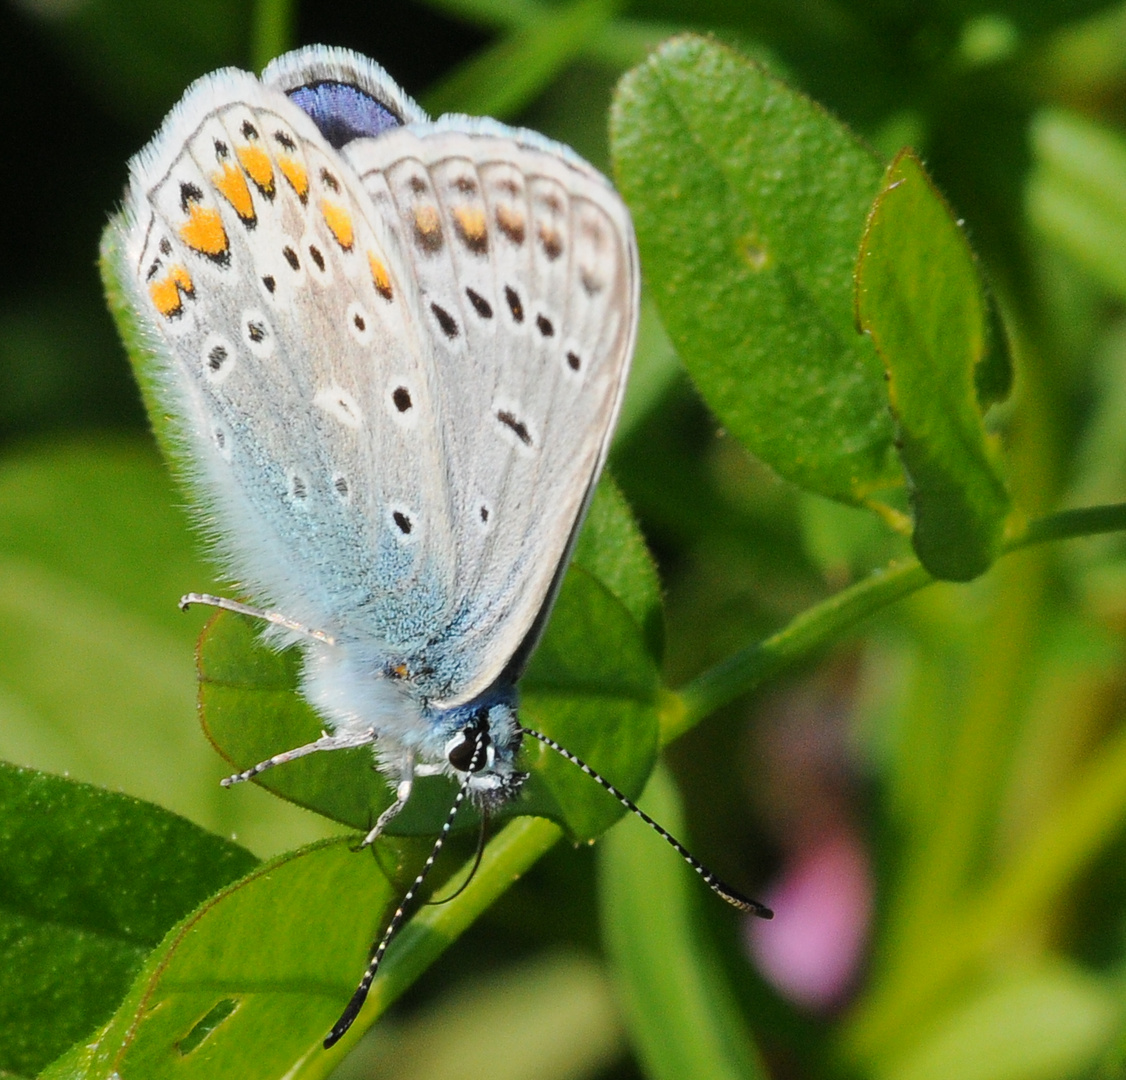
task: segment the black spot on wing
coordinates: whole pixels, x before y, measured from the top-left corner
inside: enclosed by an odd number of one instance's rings
[[[491,319],[493,315],[492,307],[487,300],[471,288],[466,288],[466,294],[477,314],[482,318],[487,319]]]
[[[431,303],[431,309],[443,333],[448,339],[452,340],[458,336],[459,330],[457,323],[451,314],[436,303]]]
[[[532,442],[531,436],[526,425],[511,412],[506,410],[499,410],[496,415],[497,419],[514,433],[524,445],[530,446]]]

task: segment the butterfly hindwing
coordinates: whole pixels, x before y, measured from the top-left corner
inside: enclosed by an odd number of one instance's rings
[[[399,246],[411,253],[422,316],[431,344],[438,413],[458,418],[442,432],[453,520],[457,616],[436,634],[427,659],[454,703],[474,697],[499,676],[532,629],[550,595],[605,455],[622,394],[636,326],[638,269],[629,215],[603,177],[564,149],[540,137],[492,122],[446,117],[433,125],[414,125],[351,143],[344,150],[381,216],[396,230]],[[459,645],[469,639],[475,645],[468,661]]]

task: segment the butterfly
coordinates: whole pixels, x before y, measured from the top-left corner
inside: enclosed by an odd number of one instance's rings
[[[261,617],[278,640],[303,648],[301,691],[329,728],[312,744],[285,750],[224,782],[237,782],[310,753],[369,745],[396,794],[364,840],[372,843],[409,799],[416,776],[443,774],[458,781],[457,796],[425,868],[404,898],[326,1047],[339,1040],[359,1012],[385,950],[466,797],[487,812],[517,797],[525,780],[516,755],[529,735],[574,761],[636,813],[628,799],[553,740],[520,724],[516,685],[541,636],[609,448],[627,377],[638,323],[640,264],[629,213],[608,181],[569,149],[530,131],[458,115],[432,121],[375,63],[345,50],[312,46],[275,59],[259,77],[227,68],[196,81],[129,167],[129,185],[109,246],[136,342],[149,359],[146,392],[170,428],[188,483],[224,568],[254,605],[196,593],[183,598]],[[766,910],[720,883],[644,814],[726,900],[763,915]]]

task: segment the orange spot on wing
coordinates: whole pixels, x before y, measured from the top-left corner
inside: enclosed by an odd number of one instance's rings
[[[469,205],[456,207],[453,211],[453,218],[458,231],[466,245],[475,252],[482,253],[487,249],[487,234],[485,214],[481,208]]]
[[[193,296],[194,287],[191,277],[184,267],[178,264],[170,267],[166,276],[149,283],[150,298],[160,314],[167,318],[174,318],[182,312],[184,295]]]
[[[256,215],[250,191],[243,174],[232,164],[225,162],[220,172],[214,173],[211,178],[215,186],[231,205],[235,211],[243,221],[249,223],[255,221]]]
[[[548,222],[541,222],[538,231],[541,244],[545,253],[550,260],[556,260],[563,252],[563,240],[561,232]]]
[[[393,298],[392,286],[388,270],[382,261],[373,252],[368,252],[368,259],[373,281],[377,290],[385,299],[389,300]]]
[[[518,245],[523,243],[525,236],[525,221],[523,213],[514,206],[502,203],[496,207],[496,220],[500,229],[513,243]]]
[[[180,235],[184,242],[196,251],[211,257],[223,256],[227,251],[229,242],[218,209],[201,207],[198,203],[192,202],[188,204],[189,219],[180,228]]]
[[[266,151],[257,145],[251,144],[235,148],[240,163],[247,174],[264,195],[271,197],[274,190],[274,177],[273,170],[269,156]]]
[[[354,230],[351,216],[344,206],[326,199],[322,199],[320,205],[322,214],[329,229],[342,248],[346,251],[351,250],[354,242]]]
[[[413,208],[414,224],[416,236],[423,249],[428,252],[434,252],[440,249],[442,244],[442,236],[439,215],[437,210],[432,204],[420,203]]]
[[[301,201],[305,202],[308,196],[309,184],[308,174],[303,165],[294,159],[285,155],[279,155],[277,163],[279,168]]]

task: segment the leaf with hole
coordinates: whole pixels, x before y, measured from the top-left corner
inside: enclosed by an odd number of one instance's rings
[[[0,1074],[30,1077],[109,1017],[152,950],[172,925],[213,892],[249,871],[257,862],[249,852],[157,806],[81,783],[0,763],[0,1000]]]

